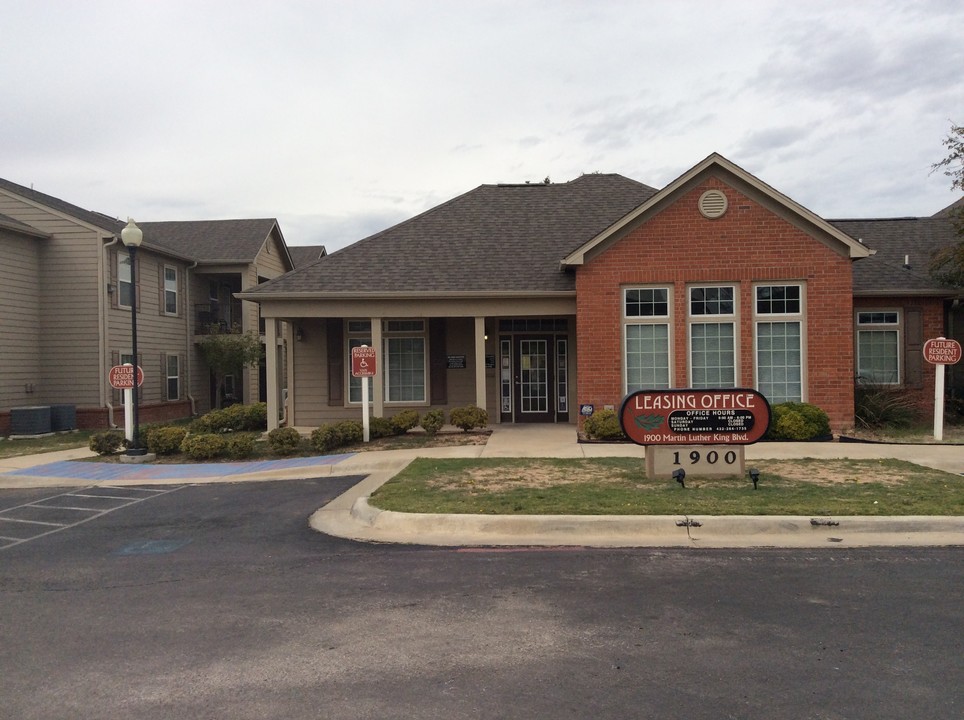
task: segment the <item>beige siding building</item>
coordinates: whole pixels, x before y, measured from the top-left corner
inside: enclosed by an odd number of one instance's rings
[[[131,361],[131,299],[136,297],[139,363],[146,377],[140,393],[140,419],[144,423],[191,416],[208,410],[218,401],[209,370],[199,355],[198,344],[206,333],[248,331],[265,334],[257,304],[235,299],[234,294],[279,276],[294,267],[280,228],[274,219],[141,223],[145,240],[137,253],[132,282],[129,252],[119,239],[124,223],[0,178],[0,280],[5,290],[0,298],[0,434],[10,434],[12,409],[60,404],[75,409],[77,427],[123,426],[122,392],[112,389],[107,380],[109,367]],[[255,402],[267,396],[264,369],[246,370],[241,377],[231,378],[224,402]],[[275,352],[283,355],[288,329],[281,323],[274,335]]]

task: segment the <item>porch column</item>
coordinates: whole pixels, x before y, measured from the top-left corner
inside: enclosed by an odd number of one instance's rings
[[[381,318],[371,318],[372,345],[376,350],[377,355],[376,368],[376,373],[372,380],[373,389],[372,396],[372,413],[373,417],[384,417],[384,360]]]
[[[485,317],[475,317],[475,371],[476,399],[475,403],[479,408],[486,409],[485,341]]]
[[[265,321],[266,392],[267,410],[267,430],[270,431],[279,427],[279,411],[280,407],[277,347],[277,321],[270,318]]]

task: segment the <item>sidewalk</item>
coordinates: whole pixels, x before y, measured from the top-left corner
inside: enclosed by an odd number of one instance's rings
[[[179,465],[134,465],[75,461],[94,454],[82,449],[0,460],[0,488],[89,486],[98,483],[118,486],[238,482],[360,475],[366,478],[311,516],[310,525],[316,530],[340,537],[365,541],[441,545],[589,546],[794,547],[908,545],[964,545],[964,517],[818,518],[834,525],[811,525],[811,517],[707,516],[694,517],[594,516],[486,516],[414,514],[381,511],[369,505],[366,498],[416,457],[460,458],[549,457],[567,458],[604,457],[644,457],[643,447],[628,444],[578,443],[575,427],[567,425],[495,426],[487,444],[404,450],[394,450],[252,462]],[[958,474],[964,474],[964,446],[890,445],[852,443],[759,443],[746,448],[746,460],[802,458],[900,459]]]

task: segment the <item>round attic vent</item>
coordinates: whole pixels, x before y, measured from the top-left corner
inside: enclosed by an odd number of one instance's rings
[[[728,205],[726,196],[719,190],[712,189],[707,191],[702,194],[699,200],[699,209],[702,215],[710,219],[720,218],[726,212]]]

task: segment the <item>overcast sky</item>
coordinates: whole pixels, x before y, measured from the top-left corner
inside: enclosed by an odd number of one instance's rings
[[[661,2],[476,0],[369,2],[212,1],[0,0],[0,176],[89,209],[144,221],[277,217],[290,245],[325,244],[332,251],[484,183],[566,181],[588,172],[616,172],[660,188],[715,151],[825,218],[930,215],[957,199],[947,178],[929,168],[947,153],[941,143],[952,123],[964,124],[964,3],[957,0],[903,2],[718,0]]]

